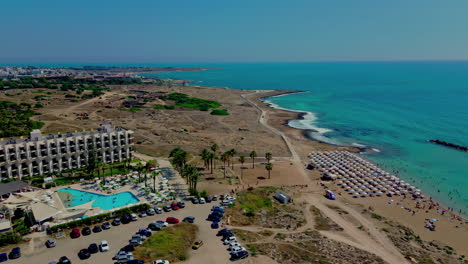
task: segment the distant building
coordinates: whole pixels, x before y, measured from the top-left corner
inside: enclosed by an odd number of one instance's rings
[[[6,178],[20,178],[24,176],[40,175],[48,173],[58,172],[67,169],[73,169],[83,167],[87,165],[88,158],[91,148],[95,150],[99,160],[106,163],[111,162],[122,161],[130,157],[130,153],[132,149],[132,137],[133,131],[127,130],[120,127],[113,127],[108,123],[103,123],[96,131],[90,131],[43,136],[40,130],[33,130],[30,134],[29,138],[13,138],[6,140],[0,140],[0,180]]]
[[[291,197],[282,191],[281,190],[277,190],[275,193],[274,198],[278,200],[281,203],[285,204],[290,202],[291,201]]]

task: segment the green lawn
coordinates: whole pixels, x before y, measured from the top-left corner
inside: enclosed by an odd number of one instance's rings
[[[188,258],[188,253],[196,237],[199,228],[195,225],[187,223],[181,223],[169,227],[155,233],[149,238],[133,252],[135,259],[140,259],[145,261],[145,263],[150,263],[158,259],[162,259],[169,260],[170,263],[178,261],[182,261]]]
[[[257,188],[251,191],[247,191],[238,193],[237,197],[237,201],[242,209],[244,209],[246,214],[250,214],[261,209],[266,208],[272,208],[272,196],[273,190],[265,188]]]

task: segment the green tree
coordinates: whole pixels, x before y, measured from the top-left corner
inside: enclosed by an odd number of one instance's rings
[[[223,152],[225,153],[221,154],[221,160],[223,163],[224,164],[223,169],[224,178],[226,178],[226,163],[229,159],[229,153],[227,152]]]
[[[255,150],[254,150],[250,152],[250,155],[249,155],[252,160],[252,168],[254,168],[255,164],[254,166],[256,155],[257,157],[257,154]]]
[[[201,153],[200,152],[200,156],[204,163],[205,168],[208,169],[209,169],[210,161],[210,155],[208,150],[207,149],[203,149]]]
[[[265,158],[267,159],[267,163],[269,163],[272,158],[272,154],[270,152],[266,152],[268,153],[265,153]]]
[[[243,169],[244,169],[243,165],[245,161],[245,157],[244,155],[240,155],[239,157],[239,161],[241,164],[241,169],[240,167],[241,171],[241,180],[243,177]]]
[[[98,164],[98,159],[96,150],[93,144],[92,144],[88,150],[87,165],[87,172],[93,174]]]
[[[211,163],[212,167],[215,166],[215,160],[214,162],[216,155],[217,151],[219,148],[217,144],[212,144],[210,148],[213,151],[214,155],[212,156]]]
[[[231,160],[231,166],[234,171],[234,157],[237,153],[235,149],[231,149],[230,151],[229,149],[229,156]]]
[[[268,174],[268,179],[270,179],[270,173],[273,167],[273,164],[268,162],[268,163],[265,164],[265,169],[267,170]]]

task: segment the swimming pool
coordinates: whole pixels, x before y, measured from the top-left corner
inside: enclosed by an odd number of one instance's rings
[[[68,188],[63,188],[58,190],[58,192],[65,193],[70,195],[65,201],[61,195],[61,198],[66,208],[67,207],[72,207],[84,204],[90,202],[94,200],[92,207],[98,207],[104,210],[107,210],[139,202],[139,199],[132,193],[128,191],[110,195],[105,195],[89,192]]]

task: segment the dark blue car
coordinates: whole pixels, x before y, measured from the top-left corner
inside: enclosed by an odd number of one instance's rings
[[[211,227],[212,229],[216,229],[219,228],[219,223],[217,221],[213,221],[215,222],[212,222]]]
[[[3,262],[8,260],[8,258],[7,253],[1,253],[0,256],[0,262]]]
[[[8,259],[16,259],[21,257],[21,251],[19,247],[15,247],[17,248],[13,248],[11,252],[10,252],[8,257],[10,258]]]
[[[214,221],[219,222],[222,218],[222,217],[216,214],[210,214],[208,217],[208,221]]]
[[[229,229],[224,228],[224,229],[219,230],[217,234],[217,236],[222,236],[226,233],[231,233],[233,232]]]

